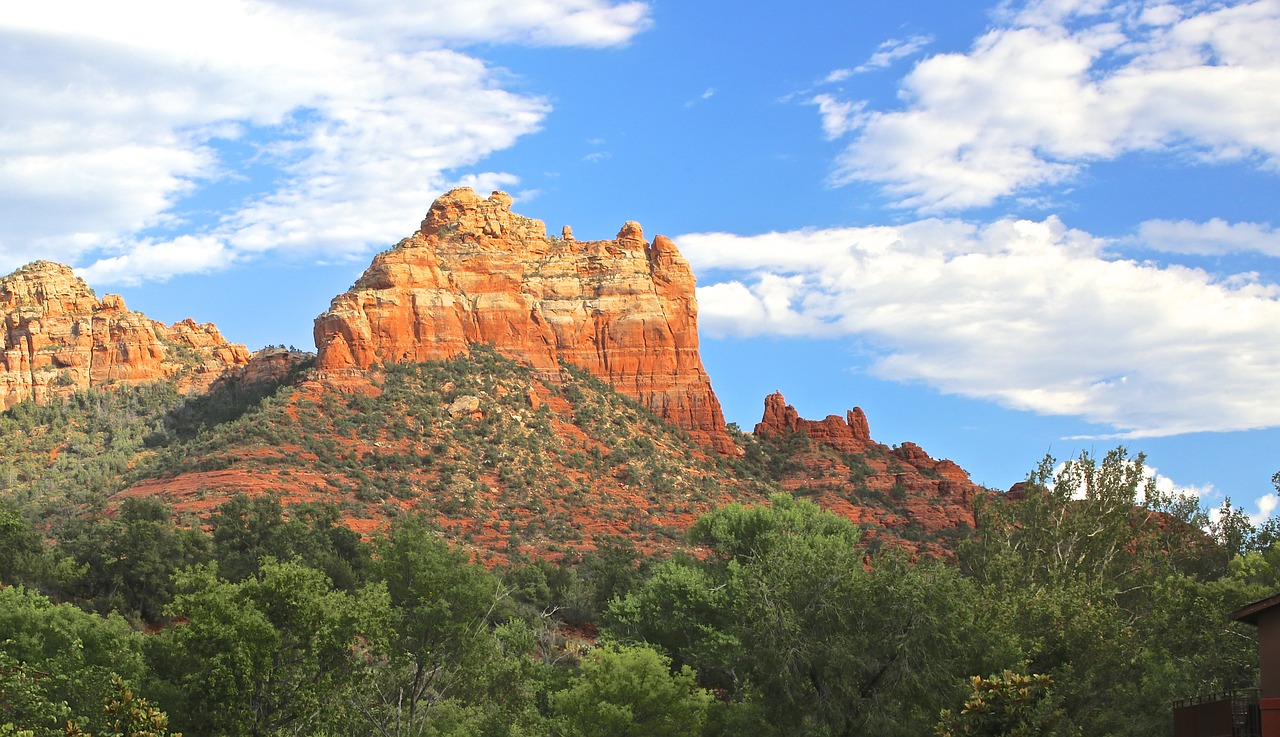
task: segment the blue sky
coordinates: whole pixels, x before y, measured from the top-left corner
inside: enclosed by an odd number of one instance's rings
[[[698,273],[704,359],[729,419],[749,429],[773,389],[813,418],[862,405],[882,443],[914,442],[967,468],[977,482],[1003,488],[1022,478],[1045,451],[1064,457],[1121,443],[1145,452],[1165,483],[1199,495],[1211,507],[1227,496],[1259,516],[1275,508],[1270,477],[1280,466],[1280,125],[1280,0],[1181,3],[1093,0],[836,2],[536,0],[410,1],[262,0],[94,3],[53,0],[4,9],[0,21],[0,271],[40,257],[72,264],[100,292],[117,292],[155,319],[212,321],[238,343],[311,345],[311,320],[355,280],[373,254],[412,232],[434,197],[456,184],[511,191],[518,211],[587,238],[612,237],[627,219],[674,238]]]

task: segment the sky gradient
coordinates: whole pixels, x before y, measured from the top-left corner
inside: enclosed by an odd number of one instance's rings
[[[1280,0],[1175,3],[1056,0],[975,4],[919,0],[895,2],[615,2],[596,0],[122,2],[111,4],[53,1],[5,8],[0,30],[0,273],[39,257],[71,264],[99,293],[116,292],[155,319],[213,321],[233,342],[311,346],[311,320],[354,281],[372,256],[412,232],[435,196],[459,184],[512,192],[516,211],[588,238],[611,238],[628,219],[675,239],[698,275],[704,358],[729,420],[750,429],[774,389],[812,419],[862,405],[880,442],[911,441],[970,470],[976,482],[1007,489],[1049,451],[1061,458],[1122,443],[1147,454],[1163,480],[1216,505],[1226,496],[1260,517],[1276,507],[1270,479],[1280,462],[1280,169]]]

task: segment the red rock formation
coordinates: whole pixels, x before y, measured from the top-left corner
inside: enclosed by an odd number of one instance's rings
[[[871,439],[867,419],[860,407],[849,411],[843,419],[833,414],[820,421],[804,420],[779,392],[766,397],[763,419],[755,428],[755,435],[763,439],[780,439],[791,433],[804,434],[815,443],[812,449],[793,459],[800,470],[780,480],[783,488],[815,497],[821,505],[858,523],[870,522],[895,535],[905,535],[913,525],[927,535],[940,539],[940,530],[962,530],[975,524],[970,501],[982,489],[971,482],[966,471],[950,460],[935,460],[916,444],[908,442],[892,449]],[[926,546],[927,552],[939,554],[942,549],[933,544]],[[907,541],[908,547],[915,547],[917,541]]]
[[[792,432],[798,432],[843,452],[858,452],[871,442],[867,419],[861,408],[856,407],[848,411],[843,421],[838,415],[830,415],[820,421],[802,420],[794,407],[786,404],[783,395],[778,391],[766,397],[763,419],[755,426],[754,434],[761,437],[779,437]]]
[[[566,228],[561,238],[548,238],[544,223],[510,212],[511,196],[497,191],[485,200],[466,187],[449,192],[433,203],[418,232],[377,257],[352,289],[334,299],[329,311],[316,318],[317,369],[330,372],[367,369],[378,363],[446,359],[467,352],[472,344],[490,344],[503,354],[542,369],[556,370],[560,360],[587,370],[721,453],[735,450],[725,431],[722,412],[699,356],[693,274],[687,262],[669,239],[659,236],[647,243],[639,225],[628,221],[613,241],[577,241]]]
[[[0,410],[27,399],[43,402],[88,388],[116,382],[131,383],[176,378],[182,391],[203,391],[228,368],[245,364],[249,358],[245,346],[227,343],[212,324],[199,325],[190,319],[168,326],[127,309],[120,295],[106,295],[100,302],[85,282],[74,275],[71,267],[39,260],[0,279],[0,349]]]
[[[280,348],[268,347],[255,352],[249,358],[246,364],[234,372],[228,372],[224,378],[238,382],[243,385],[250,386],[264,384],[278,384],[284,382],[292,371],[301,364],[314,357],[314,354]]]

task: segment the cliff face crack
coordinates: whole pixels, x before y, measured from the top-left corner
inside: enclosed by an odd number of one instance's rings
[[[543,370],[553,370],[563,361],[594,374],[721,453],[736,452],[726,433],[722,413],[698,354],[694,276],[672,241],[659,236],[649,245],[638,223],[627,222],[613,241],[587,241],[547,237],[544,223],[510,212],[512,199],[500,191],[484,199],[469,189],[456,189],[434,201],[416,234],[376,257],[357,288],[335,298],[329,311],[317,317],[315,331],[320,368],[365,370],[376,361],[397,361],[395,346],[412,342],[417,360],[446,359],[466,351],[471,343],[487,343],[503,354]],[[368,351],[343,351],[338,336],[370,335]],[[406,293],[423,294],[414,309],[404,309]],[[447,281],[431,276],[447,271]]]

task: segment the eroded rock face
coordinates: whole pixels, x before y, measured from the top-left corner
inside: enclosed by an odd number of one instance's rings
[[[783,396],[779,391],[766,397],[763,419],[755,426],[754,434],[761,437],[778,437],[791,432],[800,432],[815,440],[833,447],[842,452],[858,452],[871,442],[867,419],[861,408],[855,407],[847,412],[844,420],[836,415],[830,415],[820,421],[803,420],[793,406],[787,405]]]
[[[844,418],[833,414],[820,421],[802,419],[795,408],[787,404],[781,392],[766,397],[763,416],[754,433],[759,438],[779,440],[794,432],[809,437],[814,446],[794,459],[799,470],[780,481],[783,488],[815,497],[820,504],[859,523],[868,523],[900,538],[904,545],[920,551],[918,536],[948,540],[947,531],[953,530],[952,540],[973,526],[972,498],[983,491],[961,467],[949,460],[933,460],[918,444],[907,442],[893,449],[872,440],[866,416],[860,408],[851,409]],[[922,551],[936,555],[944,551],[935,543],[927,543]]]
[[[241,366],[248,362],[248,351],[241,345],[228,343],[212,324],[199,324],[189,319],[168,326],[127,309],[120,295],[107,295],[100,301],[84,281],[76,277],[69,266],[38,260],[0,279],[0,349],[0,410],[27,399],[43,402],[81,390],[114,382],[131,383],[176,378],[182,391],[205,391],[226,369]]]
[[[377,257],[352,289],[334,299],[329,310],[316,319],[317,368],[323,371],[363,370],[382,362],[441,360],[467,352],[472,344],[489,344],[507,356],[549,371],[558,370],[560,360],[585,369],[720,452],[734,452],[725,430],[722,412],[699,356],[694,279],[688,263],[669,239],[657,235],[650,244],[637,223],[627,222],[613,241],[578,241],[566,227],[560,238],[548,238],[543,222],[510,212],[511,196],[497,191],[486,199],[464,187],[449,192],[433,203],[418,232]]]

